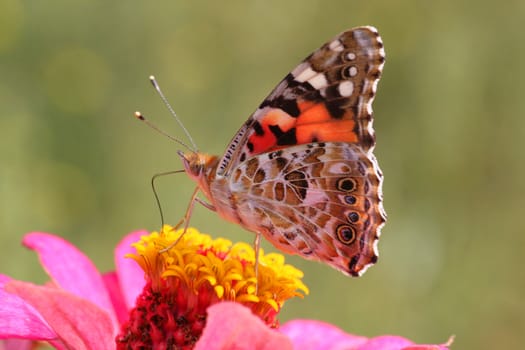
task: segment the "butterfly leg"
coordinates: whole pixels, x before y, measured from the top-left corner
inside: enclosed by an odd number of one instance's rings
[[[255,295],[258,295],[258,274],[259,258],[259,254],[261,238],[261,233],[257,232],[255,238],[254,242],[255,258],[255,262],[254,266],[256,283],[255,290]]]
[[[198,186],[194,191],[192,195],[191,199],[184,216],[177,224],[174,228],[177,229],[183,222],[184,224],[184,228],[182,234],[172,243],[167,247],[164,248],[160,250],[161,253],[166,252],[175,246],[185,234],[189,225],[190,220],[194,205],[198,200],[197,199],[197,195],[199,191],[199,190]]]
[[[156,187],[156,180],[159,178],[163,176],[176,174],[177,173],[184,172],[184,170],[177,170],[175,171],[171,171],[160,173],[158,173],[152,176],[151,181],[151,185],[152,189],[159,212],[161,221],[161,228],[164,227],[164,217],[162,208],[161,204]],[[179,223],[176,227],[178,227]]]
[[[205,207],[206,208],[212,211],[216,211],[216,207],[211,204],[202,200],[199,198],[195,198],[195,201],[199,203]]]

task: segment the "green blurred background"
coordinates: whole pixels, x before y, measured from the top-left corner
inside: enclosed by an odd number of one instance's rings
[[[42,282],[47,280],[34,255],[19,246],[23,234],[36,229],[65,236],[92,257],[103,272],[113,268],[112,248],[124,234],[137,229],[157,229],[160,222],[148,181],[153,173],[181,168],[176,145],[133,119],[133,112],[138,109],[172,135],[184,136],[148,83],[148,75],[155,74],[175,108],[203,151],[220,154],[240,125],[284,75],[314,49],[343,30],[360,25],[374,25],[379,29],[386,47],[387,61],[375,104],[377,146],[376,153],[385,174],[384,197],[389,219],[380,242],[380,261],[360,279],[351,279],[326,266],[291,256],[286,260],[301,268],[312,293],[303,300],[290,301],[284,308],[281,319],[306,318],[329,321],[349,332],[366,335],[399,334],[420,342],[444,342],[452,334],[458,335],[453,349],[518,349],[525,340],[524,208],[525,150],[525,2],[520,0],[500,2],[455,0],[439,1],[173,1],[145,2],[0,0],[0,271],[17,278]],[[194,186],[183,174],[159,181],[159,190],[168,221],[176,223],[185,209]],[[254,236],[199,206],[192,217],[192,225],[213,235],[251,242]]]

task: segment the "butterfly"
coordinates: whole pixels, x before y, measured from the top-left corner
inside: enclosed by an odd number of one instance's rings
[[[377,244],[386,216],[382,203],[382,188],[383,176],[373,152],[375,144],[372,104],[385,60],[385,54],[382,41],[376,29],[368,26],[351,29],[340,34],[312,53],[284,78],[248,119],[234,136],[221,157],[206,154],[195,151],[180,153],[186,174],[198,184],[191,203],[198,201],[224,218],[256,234],[256,252],[262,235],[280,251],[325,263],[350,276],[359,276],[378,259]],[[196,198],[198,192],[202,192],[208,202]]]

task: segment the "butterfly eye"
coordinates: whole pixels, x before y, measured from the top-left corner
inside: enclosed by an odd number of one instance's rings
[[[337,181],[336,186],[337,189],[344,192],[349,192],[354,190],[357,186],[356,182],[354,179],[350,178],[342,178]]]
[[[349,225],[339,225],[336,230],[337,236],[338,239],[344,244],[348,245],[354,242],[356,236],[354,228]]]

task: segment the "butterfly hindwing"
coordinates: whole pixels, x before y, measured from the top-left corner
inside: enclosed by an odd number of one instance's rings
[[[322,261],[349,275],[358,276],[377,260],[376,242],[386,218],[381,202],[381,185],[382,179],[375,158],[369,158],[364,150],[354,144],[335,142],[328,142],[294,146],[253,157],[233,170],[229,185],[236,200],[240,220],[250,230],[261,233],[278,248],[286,252],[300,255],[308,259]]]

